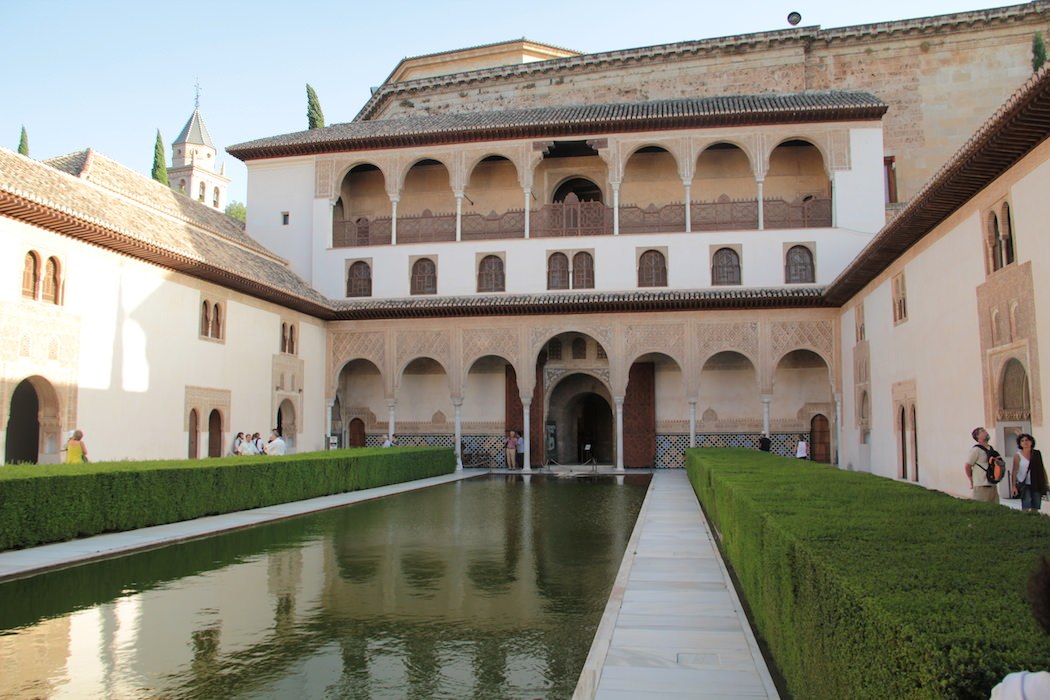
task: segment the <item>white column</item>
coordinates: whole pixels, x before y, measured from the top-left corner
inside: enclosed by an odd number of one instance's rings
[[[463,192],[455,192],[456,206],[456,236],[455,240],[458,242],[462,240],[462,210]]]
[[[685,193],[685,230],[687,233],[691,232],[691,182],[683,182]]]
[[[399,197],[391,197],[392,209],[391,232],[391,245],[396,245],[397,241],[397,208]]]
[[[388,428],[387,435],[392,439],[395,434],[395,419],[396,399],[387,401],[388,409]]]
[[[770,407],[772,399],[772,396],[768,395],[764,395],[761,397],[763,418],[763,433],[770,437]]]
[[[757,181],[758,225],[758,230],[764,230],[764,183],[761,179]]]
[[[836,421],[834,434],[835,438],[835,464],[841,468],[842,463],[841,456],[841,436],[842,414],[842,395],[839,393],[834,394],[835,406],[835,419]]]
[[[832,228],[837,227],[837,222],[838,218],[837,213],[837,200],[835,182],[835,170],[829,179],[831,194],[831,209],[832,219],[831,224]]]
[[[624,396],[614,396],[616,416],[616,469],[622,472],[624,468],[623,451],[623,412]]]
[[[326,430],[326,443],[324,447],[325,450],[330,449],[330,441],[327,439],[335,435],[334,428],[331,422],[332,407],[334,406],[334,398],[331,399],[325,398],[326,411],[324,417],[324,424],[328,426],[328,430]]]
[[[532,397],[522,398],[523,418],[522,440],[525,439],[523,458],[524,464],[520,467],[526,472],[531,472],[531,431],[530,410]]]
[[[462,404],[463,400],[462,398],[453,399],[454,413],[454,448],[456,467],[456,471],[460,471],[463,469],[461,449],[462,436],[461,421]]]
[[[613,205],[613,235],[619,235],[619,183],[612,183]]]
[[[524,192],[524,239],[530,239],[530,223],[531,201],[531,189],[525,187]]]
[[[688,400],[689,414],[689,447],[692,448],[696,446],[696,399]]]

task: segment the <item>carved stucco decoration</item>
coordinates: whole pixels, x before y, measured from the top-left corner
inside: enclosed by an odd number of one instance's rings
[[[382,371],[385,367],[386,345],[386,334],[382,332],[336,332],[331,335],[330,347],[333,375],[346,363],[355,359],[365,359],[371,361]]]
[[[496,329],[465,329],[462,334],[462,354],[464,370],[468,370],[475,360],[486,355],[493,355],[501,357],[516,365],[519,359],[519,334],[517,329],[509,328],[498,328]]]
[[[737,351],[750,359],[757,369],[760,363],[759,352],[759,326],[757,322],[713,322],[697,324],[695,331],[695,341],[698,352],[699,367],[703,367],[707,360],[717,353],[724,351]]]
[[[801,321],[775,321],[770,323],[771,361],[776,364],[789,352],[798,349],[806,349],[814,351],[823,358],[830,368],[834,357],[834,328],[831,320]]]
[[[572,325],[574,326],[542,327],[534,327],[530,329],[529,341],[530,357],[537,358],[543,345],[551,339],[563,333],[576,333],[592,337],[601,344],[607,355],[613,356],[616,351],[615,341],[615,332],[612,326],[600,326]]]
[[[334,199],[335,185],[333,180],[334,162],[330,159],[318,159],[315,164],[315,198]]]
[[[607,388],[611,386],[610,377],[610,369],[603,367],[544,367],[544,385],[549,396],[559,381],[564,377],[571,374],[584,374],[592,376],[600,380],[605,384]]]
[[[669,356],[677,362],[680,368],[685,369],[684,345],[685,341],[685,328],[683,324],[652,324],[648,325],[631,325],[627,327],[625,338],[625,350],[624,357],[625,361],[630,361],[649,352],[659,352]]]
[[[402,369],[409,360],[421,357],[428,357],[437,361],[448,371],[450,371],[450,337],[448,331],[407,331],[397,333],[396,337],[397,359],[397,368]]]

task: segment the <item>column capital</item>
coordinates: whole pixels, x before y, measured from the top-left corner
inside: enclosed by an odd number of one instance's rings
[[[765,394],[761,395],[760,399],[763,404],[768,404],[772,402],[773,398],[774,397],[770,394]]]

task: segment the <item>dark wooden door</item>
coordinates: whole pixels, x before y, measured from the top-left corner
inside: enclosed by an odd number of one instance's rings
[[[365,431],[365,426],[363,422],[360,418],[353,418],[349,424],[349,447],[364,447],[366,438]]]
[[[823,414],[817,414],[811,419],[810,434],[810,452],[812,460],[827,463],[831,463],[830,428],[828,419]]]
[[[655,365],[651,363],[635,363],[630,370],[623,410],[623,462],[625,467],[653,467],[655,460]]]

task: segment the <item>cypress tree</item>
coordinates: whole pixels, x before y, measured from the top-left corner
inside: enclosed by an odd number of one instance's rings
[[[25,156],[29,156],[29,150],[27,132],[23,124],[21,131],[20,140],[18,148],[18,153]]]
[[[1047,57],[1047,47],[1042,35],[1039,31],[1033,35],[1032,46],[1032,66],[1034,72],[1038,72],[1046,61]]]
[[[152,170],[152,178],[165,186],[169,186],[169,182],[166,165],[166,153],[163,141],[158,128],[157,133],[154,158]]]
[[[324,116],[316,92],[307,82],[306,86],[308,102],[308,109],[307,113],[308,121],[308,129],[320,128],[324,127]]]

